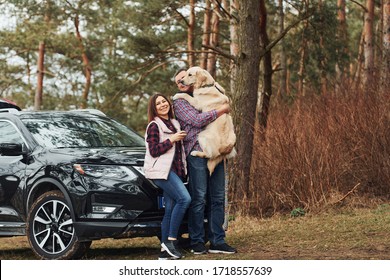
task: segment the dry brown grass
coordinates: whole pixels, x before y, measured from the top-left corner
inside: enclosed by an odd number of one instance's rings
[[[277,215],[267,219],[239,216],[230,222],[227,234],[227,239],[230,244],[238,248],[239,253],[234,255],[223,255],[211,254],[195,256],[185,250],[185,260],[212,260],[216,259],[233,260],[268,260],[288,259],[307,260],[349,259],[354,260],[361,259],[365,260],[374,259],[390,259],[390,204],[382,204],[372,209],[364,208],[359,209],[346,207],[336,210],[324,211],[315,215],[309,214],[294,219],[288,215]],[[119,240],[107,239],[93,242],[92,247],[84,258],[91,260],[97,259],[118,260],[141,260],[156,259],[159,252],[159,242],[157,238],[136,238]],[[17,260],[26,259],[31,260],[36,259],[29,247],[25,237],[15,237],[13,238],[2,238],[0,245],[0,260],[8,259]]]
[[[379,95],[367,95],[356,93],[342,95],[314,96],[298,99],[291,105],[283,104],[276,105],[272,108],[264,141],[256,138],[254,146],[254,157],[250,191],[246,200],[242,201],[232,201],[233,208],[238,211],[261,216],[269,216],[279,212],[286,213],[298,207],[311,211],[323,208],[333,204],[339,200],[343,203],[349,203],[350,199],[357,196],[388,199],[390,186],[390,100],[388,94]]]

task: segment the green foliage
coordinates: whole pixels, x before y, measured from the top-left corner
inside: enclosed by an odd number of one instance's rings
[[[146,108],[147,99],[152,93],[160,92],[170,95],[176,90],[170,79],[178,65],[185,66],[186,56],[188,9],[188,3],[176,0],[130,1],[119,0],[105,1],[88,0],[80,1],[34,1],[13,0],[0,4],[0,11],[10,16],[16,22],[11,27],[0,29],[0,78],[0,94],[13,99],[15,94],[24,92],[31,96],[35,95],[37,51],[40,40],[45,42],[45,67],[43,109],[80,107],[81,98],[85,85],[85,66],[82,60],[83,51],[87,55],[92,71],[92,85],[89,93],[88,106],[100,109],[124,122],[132,125],[138,129],[145,125],[145,118],[139,117]],[[334,2],[325,2],[320,11],[315,1],[307,8],[302,1],[289,1],[289,5],[285,4],[285,26],[296,20],[297,16],[310,9],[316,11],[309,19],[308,28],[304,29],[302,23],[290,31],[283,41],[288,51],[290,79],[292,86],[298,79],[299,59],[301,44],[303,37],[308,43],[305,84],[318,92],[320,74],[326,71],[329,81],[334,75],[335,63],[348,65],[350,58],[342,49],[345,43],[335,36],[337,27],[336,8]],[[267,2],[268,22],[267,27],[271,42],[278,33],[278,19],[276,2]],[[229,60],[219,55],[218,60],[219,69],[217,79],[225,88],[229,94],[230,83]],[[195,44],[196,49],[201,49],[201,41],[204,1],[197,1],[196,9]],[[220,23],[220,48],[228,53],[230,41],[229,20],[222,16]],[[355,41],[359,35],[361,25],[350,19],[349,32]],[[79,20],[79,30],[82,37],[82,43],[77,39],[74,21],[77,16]],[[352,6],[349,9],[354,17],[360,17],[356,7]],[[29,97],[21,104],[32,107],[33,98]],[[136,118],[129,119],[129,113],[125,111],[129,109]],[[279,58],[274,51],[274,59]],[[274,85],[278,84],[276,75]],[[354,46],[353,51],[358,52]]]
[[[377,209],[376,209],[373,211],[377,214],[388,214],[386,215],[390,214],[390,204],[382,204],[378,205]]]
[[[36,78],[37,51],[39,42],[45,41],[45,65],[43,109],[64,109],[78,108],[82,102],[81,98],[85,85],[85,66],[82,60],[83,51],[87,55],[92,71],[92,85],[89,93],[88,106],[100,109],[115,118],[139,131],[143,130],[146,123],[146,106],[148,97],[153,93],[160,92],[170,95],[176,90],[171,80],[177,64],[175,56],[166,54],[186,45],[186,28],[182,18],[178,17],[177,11],[186,5],[179,1],[125,1],[121,0],[107,1],[46,1],[44,6],[40,1],[20,1],[15,0],[0,4],[0,10],[15,20],[15,25],[0,31],[0,58],[6,58],[0,60],[0,95],[16,100],[24,108],[33,106]],[[79,18],[79,30],[82,37],[82,43],[76,38],[75,17]],[[28,98],[16,97],[24,92]]]
[[[0,2],[0,14],[9,16],[11,25],[0,26],[0,96],[15,100],[22,108],[32,108],[37,81],[38,44],[45,41],[45,70],[43,96],[43,109],[70,109],[79,108],[83,102],[82,97],[86,84],[83,54],[87,57],[92,73],[92,82],[88,97],[88,107],[100,109],[110,116],[142,133],[145,129],[147,100],[153,94],[158,92],[170,96],[177,90],[171,79],[177,68],[187,67],[187,36],[189,8],[188,1],[168,0],[93,0],[73,1],[10,0]],[[321,10],[318,1],[306,1],[292,0],[284,2],[285,24],[286,28],[310,11],[311,16],[297,24],[272,50],[273,65],[280,65],[280,45],[284,45],[289,76],[288,80],[290,95],[285,99],[289,105],[286,109],[276,102],[272,102],[271,106],[282,108],[284,116],[290,108],[296,105],[302,48],[306,48],[304,79],[307,94],[311,97],[320,93],[320,79],[324,77],[332,87],[336,82],[336,65],[343,69],[348,69],[350,65],[356,62],[362,28],[362,8],[347,0],[347,38],[340,36],[338,28],[336,1],[322,1]],[[280,35],[277,1],[267,1],[267,29],[270,43]],[[218,54],[217,59],[217,79],[230,97],[231,61]],[[219,41],[218,47],[229,54],[231,42],[228,17],[221,14]],[[205,1],[199,0],[196,4],[195,49],[201,51],[202,29]],[[302,143],[311,143],[301,139],[293,141],[299,133],[291,128],[280,142],[285,144],[291,142],[293,148]],[[285,210],[297,204],[295,191],[301,193],[300,185],[298,190],[293,189],[290,198],[282,197],[270,205],[276,205],[287,200],[292,201]],[[321,149],[312,151],[311,164],[315,165],[323,155],[328,155],[325,144]],[[302,180],[304,186],[313,183],[297,170],[292,185]],[[326,184],[330,189],[332,182],[339,183],[333,176],[339,171],[335,169],[326,182],[319,181],[317,185]],[[282,147],[275,150],[267,164],[285,152]],[[279,90],[280,75],[273,75],[274,93]],[[80,41],[76,36],[75,18],[79,18],[79,31],[82,37]],[[302,153],[302,161],[307,160],[307,150],[298,150],[298,156]],[[288,170],[281,168],[278,175],[292,176]],[[334,111],[334,107],[323,111],[325,116]],[[307,127],[293,123],[303,131],[308,131]],[[280,160],[284,164],[288,158],[288,153]],[[332,169],[326,166],[319,170],[324,172]],[[306,118],[305,125],[317,115]],[[324,122],[323,117],[315,127],[319,127]],[[272,128],[267,128],[267,135],[272,134]],[[296,155],[291,155],[291,159],[301,159]],[[301,112],[293,117],[301,119]],[[284,182],[277,186],[290,186]],[[308,139],[315,143],[318,138]],[[300,168],[307,167],[306,161]],[[324,132],[314,131],[316,135]],[[275,182],[273,177],[268,182]]]
[[[337,35],[339,26],[337,18],[337,9],[336,2],[332,1],[324,1],[320,9],[315,1],[307,8],[312,12],[312,16],[308,18],[307,26],[304,22],[288,34],[283,41],[286,50],[295,50],[287,53],[289,63],[290,83],[295,86],[299,78],[298,74],[300,65],[301,53],[305,47],[306,55],[304,63],[305,67],[304,77],[306,87],[310,89],[314,92],[320,93],[320,86],[321,76],[325,73],[328,81],[334,80],[336,65],[337,64],[343,69],[349,65],[350,61],[350,57],[346,51],[347,50],[345,39]],[[293,6],[297,8],[286,11],[286,18],[293,20],[295,17],[296,10],[303,12],[307,11],[301,0]],[[274,85],[279,85],[276,79]]]
[[[291,211],[290,216],[295,218],[297,217],[304,216],[306,213],[304,209],[299,207],[297,208],[295,208]]]

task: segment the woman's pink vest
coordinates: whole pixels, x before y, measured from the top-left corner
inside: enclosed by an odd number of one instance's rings
[[[175,151],[175,144],[174,142],[172,148],[165,153],[156,158],[151,156],[148,143],[146,142],[148,129],[151,123],[156,123],[158,127],[159,131],[160,143],[166,140],[174,134],[164,123],[159,117],[155,117],[155,119],[149,123],[146,129],[145,137],[146,147],[146,152],[144,164],[145,177],[151,179],[167,179],[171,168],[174,157]],[[182,144],[182,161],[184,165],[184,170],[187,175],[186,161],[183,142]],[[173,124],[177,131],[180,131],[180,125],[178,121],[174,119],[171,119],[172,124]]]

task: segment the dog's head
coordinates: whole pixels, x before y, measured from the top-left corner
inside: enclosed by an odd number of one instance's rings
[[[180,82],[185,85],[192,86],[193,86],[195,90],[196,88],[200,88],[203,86],[210,85],[214,85],[215,81],[209,72],[197,66],[196,67],[192,67],[187,70],[186,74]]]

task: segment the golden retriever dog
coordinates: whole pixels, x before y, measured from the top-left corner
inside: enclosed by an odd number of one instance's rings
[[[220,162],[226,158],[231,158],[236,155],[236,151],[234,147],[236,140],[232,118],[229,114],[223,114],[205,128],[198,136],[198,140],[203,152],[196,151],[192,151],[190,155],[206,158],[208,158],[208,168],[211,175],[215,168]],[[187,70],[186,76],[179,82],[185,85],[192,85],[194,89],[193,93],[193,97],[185,93],[178,93],[174,95],[173,100],[180,98],[182,98],[189,102],[193,107],[202,112],[210,111],[218,108],[222,105],[229,102],[229,98],[224,94],[225,92],[223,88],[215,81],[209,72],[199,67],[192,67]]]

